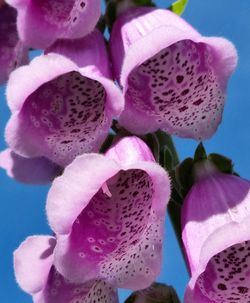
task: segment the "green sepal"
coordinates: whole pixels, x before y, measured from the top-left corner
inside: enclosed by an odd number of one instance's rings
[[[146,289],[134,292],[124,303],[132,303],[136,302],[151,303],[180,303],[180,301],[177,294],[175,290],[172,286],[170,286],[160,283],[154,283]]]
[[[173,12],[178,15],[182,15],[188,3],[188,0],[178,0],[176,1],[171,5],[169,9]]]
[[[145,141],[146,144],[148,145],[152,152],[157,163],[158,161],[159,163],[160,155],[160,147],[159,142],[157,136],[153,133],[151,133],[144,136],[141,136],[140,138]]]
[[[106,8],[105,19],[108,27],[110,33],[112,29],[112,27],[116,19],[117,5],[116,1],[114,0],[106,0]]]
[[[204,146],[202,142],[200,142],[195,151],[194,157],[194,161],[195,163],[198,162],[202,161],[207,160],[207,156]]]
[[[153,2],[152,0],[133,0],[134,3],[139,6],[151,6],[155,7],[156,6]]]
[[[163,167],[167,170],[169,171],[173,170],[175,166],[174,165],[174,161],[173,156],[170,149],[166,146],[165,146],[161,149],[160,154],[160,162]]]
[[[163,167],[168,170],[172,170],[173,169],[178,165],[179,161],[178,155],[175,148],[173,141],[171,136],[165,132],[159,130],[154,134],[157,136],[160,147],[161,154],[161,158],[159,159],[163,160],[160,162]]]
[[[100,153],[104,154],[111,146],[115,137],[115,134],[108,134],[107,138],[105,140],[100,149]]]
[[[218,170],[224,173],[231,174],[233,174],[233,165],[234,167],[232,160],[222,155],[216,153],[212,153],[208,155],[208,160],[209,160],[215,165]]]
[[[132,293],[125,301],[124,303],[134,303],[136,299],[136,293]]]
[[[99,20],[96,26],[102,34],[104,34],[106,27],[106,20],[105,16],[102,15],[99,19]]]
[[[184,198],[192,186],[194,182],[193,170],[195,161],[191,158],[187,158],[179,164],[176,168],[175,172],[176,180],[179,186],[182,197]]]

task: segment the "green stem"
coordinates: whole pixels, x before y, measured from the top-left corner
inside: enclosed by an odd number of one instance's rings
[[[168,149],[171,153],[172,159],[172,163],[170,167],[165,167],[169,172],[172,182],[172,189],[171,198],[168,205],[168,211],[171,223],[173,227],[183,258],[189,271],[188,266],[186,260],[185,253],[182,241],[181,218],[181,209],[183,200],[179,193],[178,183],[176,182],[175,175],[175,169],[180,163],[179,157],[173,140],[171,136],[163,132],[159,131],[158,130],[157,135],[161,147],[167,146]]]

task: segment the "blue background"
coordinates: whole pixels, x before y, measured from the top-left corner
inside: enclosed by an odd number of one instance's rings
[[[237,47],[239,54],[239,61],[238,68],[229,82],[228,95],[222,124],[213,138],[205,143],[208,152],[214,152],[221,153],[233,159],[236,171],[246,178],[250,178],[249,163],[249,156],[250,142],[249,138],[250,128],[249,118],[250,106],[250,86],[249,81],[250,59],[250,0],[245,0],[237,1],[219,0],[190,0],[183,17],[204,35],[213,36],[222,36],[231,40]],[[31,298],[20,290],[15,282],[12,263],[12,252],[27,236],[37,234],[47,234],[52,233],[47,225],[44,207],[48,187],[31,186],[20,184],[8,178],[4,171],[0,170],[0,199],[1,203],[0,238],[0,303],[31,303]],[[185,285],[189,279],[168,219],[166,225],[166,233],[163,268],[159,280],[175,286],[180,296],[183,297]],[[3,136],[5,125],[9,115],[4,96],[4,86],[0,90],[1,101],[0,110],[0,150],[4,149],[5,145]],[[182,159],[193,154],[194,149],[197,143],[191,140],[176,139],[176,145]],[[168,7],[171,1],[155,1],[162,7]],[[121,303],[127,297],[127,291],[120,291]]]

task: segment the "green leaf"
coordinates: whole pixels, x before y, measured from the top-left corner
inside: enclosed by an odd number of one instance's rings
[[[178,15],[182,15],[185,9],[187,4],[188,4],[188,0],[179,0],[175,1],[170,7],[170,10],[173,12]]]

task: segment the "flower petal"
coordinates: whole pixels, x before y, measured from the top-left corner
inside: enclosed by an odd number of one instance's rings
[[[45,54],[52,53],[56,53],[64,56],[71,60],[80,67],[82,67],[86,70],[91,71],[92,69],[95,74],[109,78],[111,78],[110,62],[108,59],[107,51],[103,35],[101,34],[99,30],[95,29],[92,33],[87,36],[83,38],[71,40],[66,39],[62,39],[58,40],[51,46],[45,50]]]
[[[19,40],[16,28],[16,10],[10,7],[6,4],[3,4],[0,8],[0,67],[1,65],[0,72],[0,85],[7,81],[9,74],[13,70],[18,66],[28,63],[28,48],[24,46],[24,44]]]
[[[55,0],[39,1],[31,0],[33,1],[23,0],[8,0],[7,2],[18,10],[18,18],[17,23],[19,36],[26,44],[34,48],[45,48],[52,44],[57,39],[62,38],[73,39],[85,36],[93,30],[100,16],[101,10],[101,0],[90,0],[92,1],[84,0],[79,1],[77,0]]]
[[[47,283],[45,288],[41,292],[34,295],[33,298],[34,303],[66,303],[90,303],[94,302],[113,303],[118,303],[117,291],[115,291],[113,287],[104,281],[91,281],[84,284],[78,284],[72,283],[57,272],[54,266],[50,270]]]
[[[54,256],[53,251],[57,240],[53,237],[45,236],[33,236],[26,239],[14,253],[14,263],[16,279],[22,289],[32,295],[34,303],[66,303],[64,302],[73,303],[90,303],[95,302],[118,303],[117,293],[113,287],[104,281],[90,281],[84,284],[78,284],[72,283],[61,275],[58,272],[53,265]]]
[[[46,236],[33,236],[27,238],[19,247],[14,253],[14,263],[15,275],[18,283],[23,290],[31,294],[35,294],[42,290],[45,286],[47,282],[49,272],[53,263],[53,252],[56,242],[54,237]]]
[[[11,149],[7,149],[0,153],[0,167],[6,170],[8,176],[20,182],[31,184],[46,184],[50,182],[57,176],[62,172],[62,168],[45,158],[25,158],[19,155],[14,153]]]
[[[46,207],[50,226],[57,233],[62,234],[66,234],[70,233],[73,224],[78,215],[81,213],[82,209],[87,206],[88,202],[102,186],[105,181],[113,176],[118,172],[120,168],[117,163],[104,157],[105,156],[94,154],[87,154],[78,157],[69,165],[65,168],[63,175],[55,179],[51,188],[48,194]]]
[[[130,137],[124,137],[116,142],[112,146],[105,154],[105,156],[109,158],[114,160],[122,165],[126,166],[134,163],[140,161],[144,161],[155,162],[154,156],[148,146],[142,140],[137,137],[133,136],[128,136]]]
[[[35,58],[31,61],[29,65],[21,67],[16,70],[11,74],[7,87],[7,97],[8,105],[13,113],[14,112],[21,110],[24,102],[29,96],[29,95],[37,90],[42,84],[50,81],[62,74],[73,71],[73,70],[77,70],[77,65],[68,59],[62,56],[54,54],[50,54],[45,56],[39,56]]]

